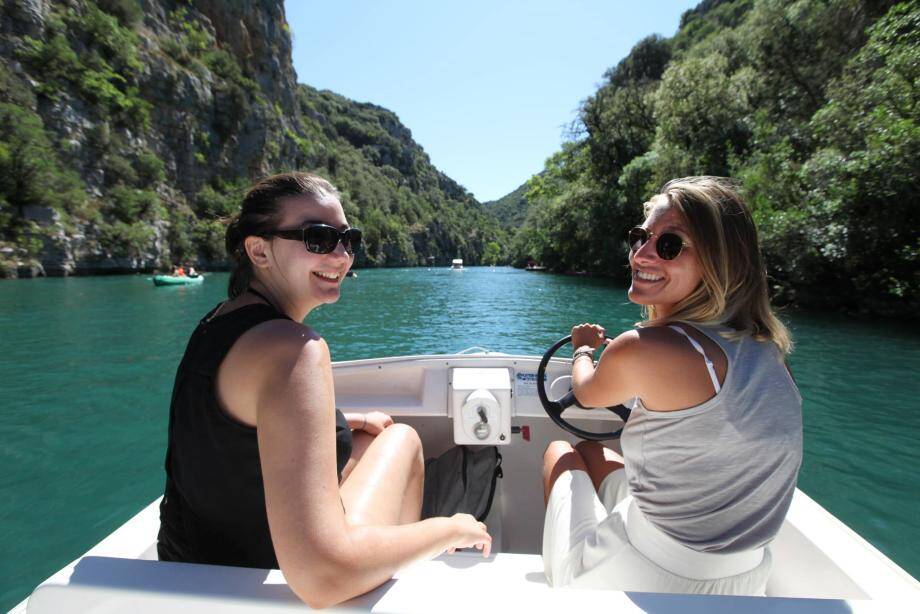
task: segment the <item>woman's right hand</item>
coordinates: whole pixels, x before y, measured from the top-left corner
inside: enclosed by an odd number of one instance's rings
[[[584,323],[573,327],[571,332],[572,338],[571,344],[575,350],[586,346],[595,349],[604,343],[606,338],[604,327],[594,324]]]
[[[463,513],[457,513],[450,517],[450,519],[454,526],[455,534],[454,540],[447,550],[448,553],[453,553],[456,549],[474,547],[483,551],[483,556],[488,557],[491,551],[491,547],[492,539],[488,532],[485,524],[476,520],[472,515]]]

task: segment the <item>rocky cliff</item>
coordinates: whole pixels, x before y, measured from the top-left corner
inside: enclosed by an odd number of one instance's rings
[[[368,244],[358,263],[368,266],[412,265],[461,257],[476,263],[486,242],[498,238],[488,213],[462,187],[435,169],[393,112],[298,84],[291,60],[291,35],[280,0],[67,0],[6,0],[0,19],[0,259],[0,276],[144,271],[182,260],[213,268],[224,265],[221,218],[238,208],[240,194],[255,178],[285,169],[316,170],[339,185],[348,214],[365,229]]]

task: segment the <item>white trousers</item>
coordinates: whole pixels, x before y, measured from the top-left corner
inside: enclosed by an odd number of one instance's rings
[[[699,552],[686,547],[655,527],[647,520],[629,494],[624,470],[620,469],[609,474],[596,492],[587,473],[579,470],[563,472],[554,485],[547,505],[543,537],[543,558],[546,577],[551,585],[631,591],[695,594],[763,595],[771,565],[769,548],[729,554]]]

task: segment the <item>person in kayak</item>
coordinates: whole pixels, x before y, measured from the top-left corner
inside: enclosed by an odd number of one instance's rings
[[[341,283],[351,265],[362,234],[349,226],[335,187],[318,176],[296,172],[267,177],[252,187],[226,230],[226,248],[236,263],[229,280],[228,299],[210,311],[193,332],[175,380],[169,420],[165,494],[162,501],[158,551],[161,560],[280,569],[294,592],[313,608],[335,604],[379,586],[405,565],[456,548],[479,547],[487,557],[492,543],[484,525],[466,514],[420,521],[424,469],[421,442],[416,432],[378,412],[345,416],[335,408],[329,347],[319,333],[301,323],[315,306],[338,301]]]
[[[792,346],[789,333],[770,308],[765,271],[754,222],[746,204],[727,180],[711,177],[692,177],[670,181],[645,207],[645,223],[629,231],[630,301],[642,305],[645,318],[636,328],[607,341],[605,328],[591,323],[573,327],[573,390],[580,404],[591,408],[624,404],[633,409],[621,435],[622,456],[596,442],[552,442],[544,455],[544,492],[547,502],[543,548],[545,571],[551,585],[659,592],[763,595],[771,564],[769,545],[779,531],[791,502],[802,457],[801,397],[784,361]],[[601,358],[595,367],[593,353],[606,342]]]

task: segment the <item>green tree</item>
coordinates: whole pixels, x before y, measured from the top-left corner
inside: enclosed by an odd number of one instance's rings
[[[913,1],[899,4],[869,30],[869,42],[847,64],[840,78],[829,85],[829,103],[816,114],[812,123],[821,147],[808,163],[815,221],[834,230],[820,247],[822,269],[856,295],[868,295],[876,302],[908,301],[915,306],[920,300],[920,214],[916,205],[920,198],[920,96],[917,85],[920,78],[920,3]]]
[[[78,176],[61,165],[46,133],[40,117],[32,112],[9,103],[0,103],[0,195],[8,216],[12,214],[17,219],[22,219],[25,206],[32,205],[51,207],[62,213],[79,213],[86,199]],[[5,230],[15,232],[15,224],[2,226]]]
[[[503,257],[501,245],[497,242],[491,241],[486,244],[482,259],[482,264],[487,265],[497,265],[502,263]]]

